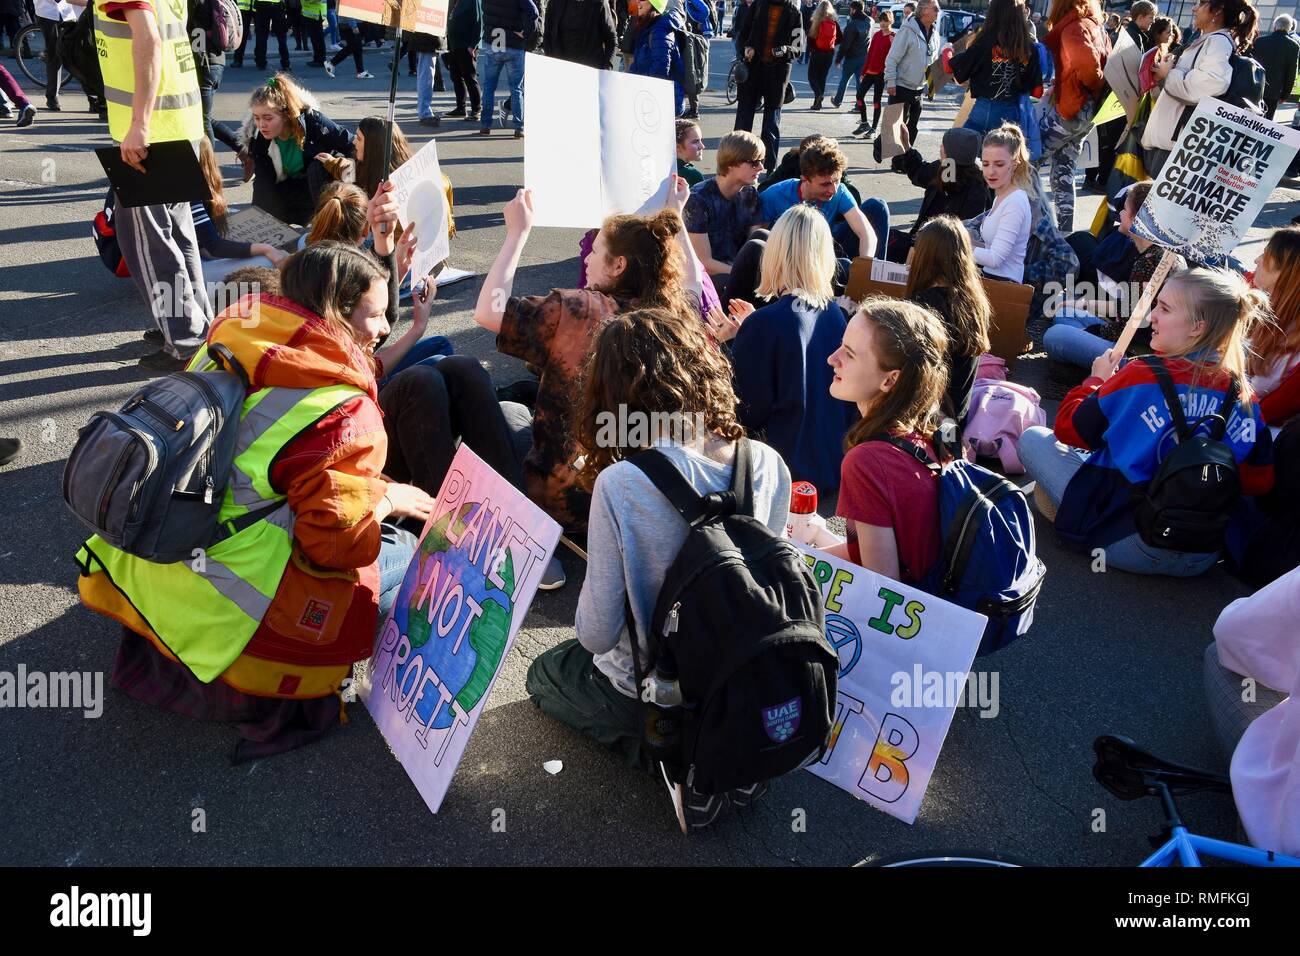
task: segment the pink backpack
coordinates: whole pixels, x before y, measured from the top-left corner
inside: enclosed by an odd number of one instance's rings
[[[1046,414],[1040,404],[1040,396],[1033,388],[1013,382],[991,378],[977,378],[972,389],[970,412],[963,433],[963,448],[972,455],[999,458],[1005,474],[1021,474],[1025,472],[1018,455],[1018,440],[1028,427],[1046,425]]]

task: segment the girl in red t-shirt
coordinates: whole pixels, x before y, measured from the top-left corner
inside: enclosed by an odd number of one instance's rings
[[[924,461],[887,440],[872,440],[882,435],[919,450],[933,462],[938,458],[928,437],[937,423],[937,407],[949,381],[946,360],[948,338],[940,318],[917,303],[883,299],[865,303],[849,322],[840,348],[828,360],[835,372],[830,391],[833,397],[856,403],[862,417],[846,435],[838,514],[846,519],[847,541],[831,551],[864,567],[905,583],[918,584],[941,556],[937,475]]]

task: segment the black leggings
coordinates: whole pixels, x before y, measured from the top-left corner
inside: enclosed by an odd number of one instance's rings
[[[884,89],[884,73],[879,74],[864,74],[859,78],[856,99],[862,122],[866,122],[866,113],[865,96],[868,91],[873,92],[873,115],[872,124],[873,128],[878,126],[881,109],[881,102]]]
[[[358,73],[364,72],[363,46],[361,37],[357,30],[348,24],[339,23],[338,28],[340,39],[345,48],[334,54],[330,61],[335,66],[351,55]]]
[[[512,433],[507,425],[489,375],[474,357],[453,354],[432,365],[414,365],[393,376],[379,392],[389,447],[385,473],[396,481],[411,483],[436,496],[456,452],[458,440],[467,444],[476,454],[516,488],[523,489],[522,472]]]

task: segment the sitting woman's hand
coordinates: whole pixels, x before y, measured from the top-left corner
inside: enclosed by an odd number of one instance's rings
[[[391,181],[384,181],[379,187],[367,206],[367,219],[373,229],[381,235],[389,234],[396,226],[399,221],[397,200],[392,193],[392,185]]]
[[[243,182],[247,183],[253,176],[255,171],[254,160],[248,152],[245,150],[238,153],[238,158],[242,164]]]
[[[706,319],[711,334],[718,343],[723,343],[733,338],[740,328],[741,320],[726,314],[719,308],[713,307],[708,312]]]
[[[729,311],[731,316],[737,323],[741,322],[756,310],[754,305],[744,299],[732,298],[729,304]]]
[[[286,260],[289,254],[272,245],[265,243],[255,243],[251,245],[250,250],[255,255],[260,255],[270,260],[273,266],[278,267]]]
[[[434,499],[422,489],[409,484],[389,483],[385,496],[391,507],[388,516],[398,518],[409,518],[421,521],[426,521],[433,509]]]
[[[430,317],[433,302],[436,297],[437,282],[432,275],[412,283],[413,293],[413,327],[419,330],[421,337]],[[425,281],[423,295],[414,290],[419,281]]]
[[[503,210],[503,214],[508,235],[524,235],[530,232],[533,225],[534,215],[532,203],[532,191],[528,189],[519,189],[514,198],[507,203]]]
[[[681,217],[690,195],[690,186],[683,177],[674,176],[669,193],[669,207],[674,209]]]
[[[398,242],[396,250],[396,269],[398,277],[404,277],[410,268],[418,242],[415,224],[411,223],[402,234]],[[413,283],[420,277],[412,277]]]
[[[1115,348],[1111,348],[1096,358],[1092,364],[1091,375],[1105,380],[1112,376],[1124,356]]]

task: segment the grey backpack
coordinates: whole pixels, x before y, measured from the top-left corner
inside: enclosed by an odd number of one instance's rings
[[[96,412],[82,430],[63,471],[63,497],[76,517],[116,549],[153,562],[166,563],[191,559],[195,549],[208,547],[222,535],[217,519],[235,457],[241,410],[249,388],[247,374],[225,346],[211,345],[209,355],[227,370],[176,373],[152,381],[135,393],[118,412]]]

